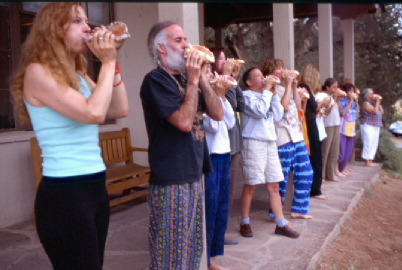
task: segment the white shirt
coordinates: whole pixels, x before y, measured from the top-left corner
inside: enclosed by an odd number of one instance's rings
[[[328,115],[324,117],[324,121],[325,127],[339,126],[340,124],[340,117],[339,106],[337,101],[335,101],[333,105],[333,107],[331,111]]]
[[[230,153],[230,141],[228,133],[228,130],[232,129],[235,125],[235,115],[231,105],[228,101],[224,101],[220,99],[223,105],[224,111],[224,120],[220,121],[216,121],[210,118],[208,115],[204,114],[203,127],[206,133],[206,138],[209,150],[209,154],[221,154]]]
[[[258,93],[251,90],[243,91],[245,102],[245,109],[242,115],[242,137],[264,141],[276,141],[277,137],[276,135],[274,122],[279,121],[283,116],[284,110],[277,95],[273,95],[272,91],[265,90],[261,93]]]
[[[278,138],[276,142],[278,147],[286,144],[290,142],[297,143],[305,140],[303,135],[302,128],[298,115],[298,111],[295,102],[293,98],[293,94],[291,94],[290,104],[289,106],[289,110],[284,113],[282,119],[275,123],[276,131]],[[277,87],[279,100],[280,99],[281,101],[285,93],[285,88],[279,84]]]
[[[325,129],[324,120],[324,116],[323,118],[322,114],[318,113],[316,117],[316,122],[319,134],[319,139],[320,141],[324,140],[327,136]],[[325,98],[329,96],[328,94],[323,92],[320,92],[316,94],[315,97],[316,102],[322,102]]]

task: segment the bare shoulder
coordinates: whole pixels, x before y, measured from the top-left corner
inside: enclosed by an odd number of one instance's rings
[[[45,100],[55,95],[57,91],[60,87],[52,75],[42,64],[38,63],[32,63],[27,66],[25,74],[24,83],[24,96],[27,101],[31,104],[37,106],[45,106],[46,103]]]
[[[25,77],[28,79],[40,79],[42,75],[43,76],[50,75],[49,73],[43,65],[39,63],[30,63],[26,68]]]
[[[24,79],[26,83],[30,83],[27,85],[29,89],[25,89],[28,90],[35,87],[35,88],[39,86],[43,86],[43,90],[44,89],[48,88],[45,86],[52,86],[57,83],[51,74],[42,64],[38,63],[32,63],[27,66]],[[29,86],[33,86],[34,87],[29,87]]]

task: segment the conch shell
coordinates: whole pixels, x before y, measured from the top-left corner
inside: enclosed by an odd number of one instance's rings
[[[233,61],[236,65],[240,66],[244,64],[245,62],[244,60],[240,59],[231,58],[227,58],[227,61]]]
[[[303,98],[305,99],[309,99],[310,97],[309,93],[307,89],[303,87],[298,87],[297,90],[298,93],[303,100]]]
[[[296,70],[292,70],[284,69],[283,72],[283,76],[285,77],[289,75],[287,74],[294,74],[295,77],[299,76],[301,74]]]
[[[131,37],[128,31],[128,28],[126,24],[122,22],[118,21],[114,22],[113,22],[106,26],[106,28],[112,32],[115,36],[115,46],[117,50],[121,48],[126,39],[127,39]],[[92,40],[93,36],[92,32],[89,36],[83,37],[88,41]]]
[[[188,55],[191,51],[196,50],[200,53],[201,56],[205,58],[205,62],[208,63],[215,63],[215,58],[213,54],[207,47],[200,45],[192,45],[189,43],[187,48],[185,49],[184,54],[184,58],[187,58]]]
[[[336,92],[338,96],[342,97],[346,97],[347,96],[346,92],[338,88],[337,88]]]
[[[382,100],[382,96],[381,96],[377,94],[373,94],[373,99],[375,99]]]
[[[214,76],[215,78],[209,82],[211,83],[209,84],[213,85],[217,84],[218,80],[218,77],[226,77],[227,79],[227,83],[229,87],[230,85],[230,88],[235,87],[238,85],[237,81],[235,79],[228,75],[220,75],[216,72],[215,72]]]
[[[271,81],[275,83],[276,84],[280,84],[281,81],[280,80],[277,76],[273,75],[269,75],[265,77],[264,80],[264,84],[268,83],[267,82],[267,81]]]

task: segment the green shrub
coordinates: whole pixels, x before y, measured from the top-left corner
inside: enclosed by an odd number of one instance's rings
[[[402,121],[402,114],[398,113],[395,113],[393,116],[392,122],[401,121]]]
[[[382,129],[381,131],[379,145],[376,155],[376,160],[382,162],[385,169],[389,170],[402,176],[402,150],[397,148],[396,148],[395,144],[392,139],[393,139],[393,135],[386,129]]]

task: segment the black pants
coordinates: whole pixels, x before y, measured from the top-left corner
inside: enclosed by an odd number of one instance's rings
[[[312,196],[318,196],[322,194],[321,190],[322,180],[322,149],[321,142],[319,139],[319,133],[315,118],[311,120],[307,121],[308,134],[309,138],[310,148],[310,160],[313,170],[314,174],[313,181],[310,194]]]
[[[108,229],[110,212],[108,195],[105,184],[105,172],[84,176],[72,177],[80,180],[85,179],[85,181],[78,181],[66,182],[66,178],[52,178],[44,177],[39,187],[36,198],[35,206],[37,227],[37,231],[41,242],[55,270],[92,270],[90,269],[98,270],[102,269],[105,245]]]

